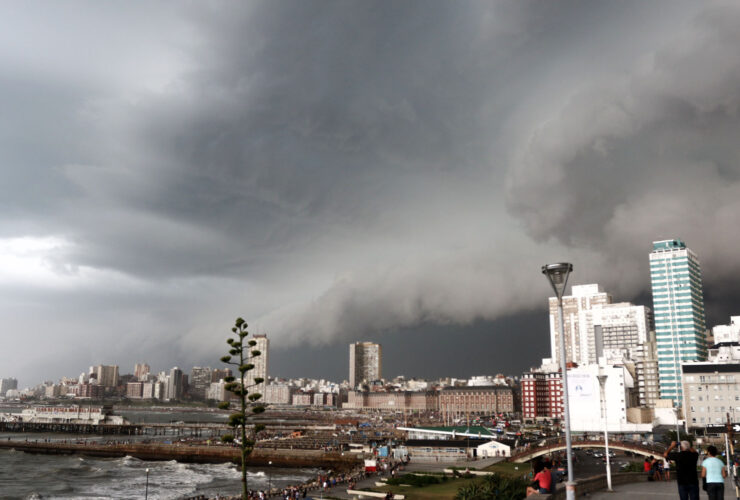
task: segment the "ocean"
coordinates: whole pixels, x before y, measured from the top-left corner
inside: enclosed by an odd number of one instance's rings
[[[146,469],[149,468],[148,499],[163,500],[176,500],[195,496],[238,495],[241,490],[241,473],[234,464],[186,464],[173,461],[143,461],[132,457],[118,458],[96,458],[73,455],[68,456],[31,454],[10,450],[0,450],[0,500],[61,499],[144,499],[147,479]],[[316,477],[321,469],[249,468],[248,473],[248,488],[253,489],[267,489],[268,484],[278,487],[300,484]],[[150,411],[145,408],[116,411],[132,422],[217,422],[226,420],[226,413],[198,411]],[[111,435],[101,436],[52,433],[0,433],[0,440],[74,440],[102,441],[175,440],[177,436],[123,436]],[[0,411],[9,411],[1,406]]]
[[[231,464],[185,464],[172,461],[161,462],[143,461],[131,457],[117,458],[94,458],[74,455],[68,456],[38,455],[9,450],[0,450],[0,498],[24,500],[39,499],[141,499],[145,497],[147,470],[149,468],[148,499],[174,500],[199,495],[238,495],[241,489],[239,468]],[[320,469],[295,469],[271,468],[262,470],[248,469],[248,484],[250,489],[266,489],[269,483],[274,487],[296,485],[316,477]]]

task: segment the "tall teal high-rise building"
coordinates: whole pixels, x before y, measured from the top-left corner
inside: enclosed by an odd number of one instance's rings
[[[680,362],[705,360],[707,356],[707,343],[701,270],[698,258],[680,239],[653,242],[653,250],[650,254],[650,267],[659,372],[660,398],[673,400],[680,404],[682,397]]]

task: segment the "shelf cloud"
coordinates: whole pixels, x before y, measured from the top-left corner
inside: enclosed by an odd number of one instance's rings
[[[573,261],[577,283],[598,282],[625,301],[648,292],[647,256],[653,239],[683,237],[701,258],[714,319],[725,322],[740,268],[735,232],[740,212],[740,117],[739,9],[733,2],[625,2],[606,4],[587,2],[256,2],[144,4],[78,2],[73,8],[41,3],[14,8],[0,37],[0,91],[5,105],[0,124],[0,210],[0,256],[2,341],[28,353],[28,358],[2,357],[3,370],[29,384],[38,376],[74,375],[91,364],[148,362],[154,367],[217,363],[224,335],[237,315],[271,336],[273,349],[294,349],[352,341],[432,325],[429,339],[544,308],[548,291],[538,266],[557,259]],[[492,342],[515,334],[523,339],[546,338],[547,324],[513,332],[491,325]],[[502,370],[521,370],[516,361],[499,355]]]

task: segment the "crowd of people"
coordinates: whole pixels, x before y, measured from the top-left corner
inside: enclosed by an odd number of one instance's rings
[[[643,471],[647,473],[649,481],[659,481],[661,480],[666,481],[670,480],[670,464],[666,458],[658,458],[651,456],[645,458],[643,465]]]
[[[699,500],[699,479],[697,475],[697,466],[700,456],[698,451],[694,449],[688,441],[675,442],[674,440],[664,454],[664,458],[676,462],[676,480],[680,500]],[[715,446],[711,445],[706,448],[706,457],[700,464],[701,468],[702,488],[707,494],[709,500],[722,500],[724,496],[724,481],[727,476],[727,470],[723,461],[718,458],[718,451]],[[677,451],[672,451],[677,448]]]

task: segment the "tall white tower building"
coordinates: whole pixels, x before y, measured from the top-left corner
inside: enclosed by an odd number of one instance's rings
[[[256,341],[256,345],[249,350],[258,350],[261,354],[251,361],[255,368],[247,373],[248,376],[247,385],[252,387],[248,387],[249,393],[259,393],[264,397],[266,393],[266,387],[268,374],[269,352],[269,340],[266,334],[254,334],[251,340]],[[261,383],[254,385],[257,377],[263,380]]]
[[[707,355],[706,329],[701,270],[698,258],[680,239],[653,241],[653,249],[649,257],[655,320],[661,398],[680,402],[682,397],[680,366],[683,361],[704,361]]]
[[[356,388],[356,386],[364,381],[372,381],[382,379],[382,350],[381,345],[369,342],[359,342],[349,345],[349,380],[351,388]]]

